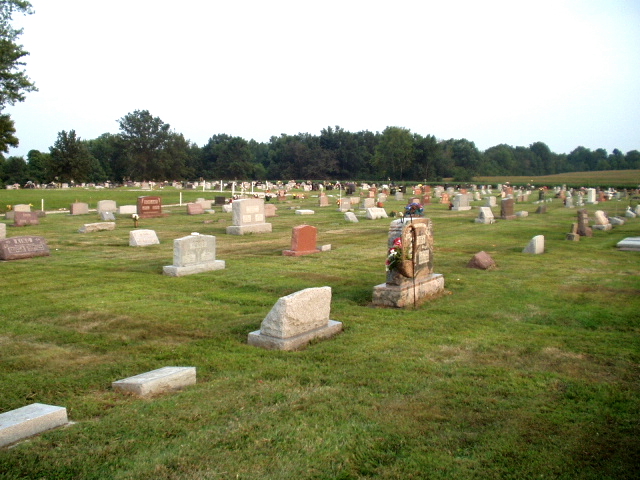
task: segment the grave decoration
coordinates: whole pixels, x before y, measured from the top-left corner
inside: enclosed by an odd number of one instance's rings
[[[433,273],[433,236],[431,219],[421,218],[404,217],[392,222],[389,228],[386,265],[386,283],[375,286],[373,292],[373,304],[379,306],[388,306],[400,308],[418,304],[438,296],[444,292],[444,279],[442,275]]]

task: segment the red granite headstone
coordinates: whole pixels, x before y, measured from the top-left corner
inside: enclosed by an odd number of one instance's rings
[[[0,240],[0,260],[12,260],[42,256],[49,256],[50,254],[46,241],[44,237],[36,236],[18,236]]]
[[[35,225],[39,225],[39,218],[37,212],[26,212],[16,211],[15,213],[13,226],[22,226]]]
[[[140,218],[154,218],[162,216],[162,202],[161,197],[155,196],[142,196],[138,197],[137,204],[137,208],[138,214]]]
[[[298,256],[316,253],[321,251],[316,247],[317,231],[316,227],[305,225],[297,226],[292,229],[292,243],[291,250],[287,250],[283,251],[283,255],[288,256]]]

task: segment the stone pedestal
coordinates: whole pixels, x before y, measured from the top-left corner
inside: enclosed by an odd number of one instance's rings
[[[433,273],[420,278],[410,279],[399,285],[393,285],[385,283],[375,286],[373,292],[373,304],[377,306],[384,306],[401,308],[420,304],[444,293],[444,278],[442,274]]]

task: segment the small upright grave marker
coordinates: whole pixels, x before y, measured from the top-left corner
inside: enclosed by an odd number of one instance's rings
[[[331,287],[308,288],[280,298],[262,322],[260,330],[249,333],[248,338],[249,345],[275,350],[295,350],[306,346],[311,340],[316,339],[330,338],[342,331],[342,323],[329,319],[331,303]]]
[[[543,235],[537,235],[531,239],[530,243],[523,249],[523,253],[540,254],[544,253],[544,241],[545,239]]]
[[[70,214],[73,215],[81,215],[88,214],[89,212],[89,208],[87,203],[80,202],[76,202],[70,205]]]
[[[154,230],[146,229],[139,229],[135,230],[131,230],[129,233],[129,246],[144,246],[155,245],[160,243],[156,233]]]
[[[175,240],[174,241],[174,256],[173,265],[163,267],[163,272],[165,275],[177,277],[209,271],[225,269],[225,261],[221,260],[216,260],[216,236],[206,235],[192,234]]]
[[[39,218],[37,212],[29,212],[15,211],[14,218],[14,222],[13,226],[18,227],[24,226],[39,225]]]
[[[201,203],[188,203],[187,206],[187,214],[190,215],[197,215],[204,214],[204,209]]]
[[[317,235],[317,228],[309,225],[301,225],[293,228],[292,231],[291,250],[283,250],[283,255],[288,256],[299,256],[313,254],[321,251],[316,247]]]
[[[137,206],[137,212],[140,218],[155,218],[163,216],[162,209],[162,201],[161,197],[155,196],[142,196],[138,197]]]

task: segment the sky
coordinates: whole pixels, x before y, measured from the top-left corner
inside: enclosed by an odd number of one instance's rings
[[[20,144],[7,155],[25,155],[32,149],[48,152],[61,131],[73,131],[84,140],[120,131],[118,120],[136,110],[146,110],[201,147],[213,136],[222,133],[266,143],[274,135],[305,133],[319,135],[324,128],[338,126],[350,132],[381,132],[388,126],[404,127],[419,135],[472,140],[481,151],[499,144],[525,147],[542,140],[554,153],[569,153],[578,146],[626,152],[640,148],[640,0],[435,1],[427,0],[201,0],[182,2],[159,0],[112,0],[103,3],[84,0],[31,0],[35,14],[14,17],[13,25],[25,29],[19,41],[29,53],[24,69],[39,90],[28,94],[24,102],[5,108],[14,120]]]

